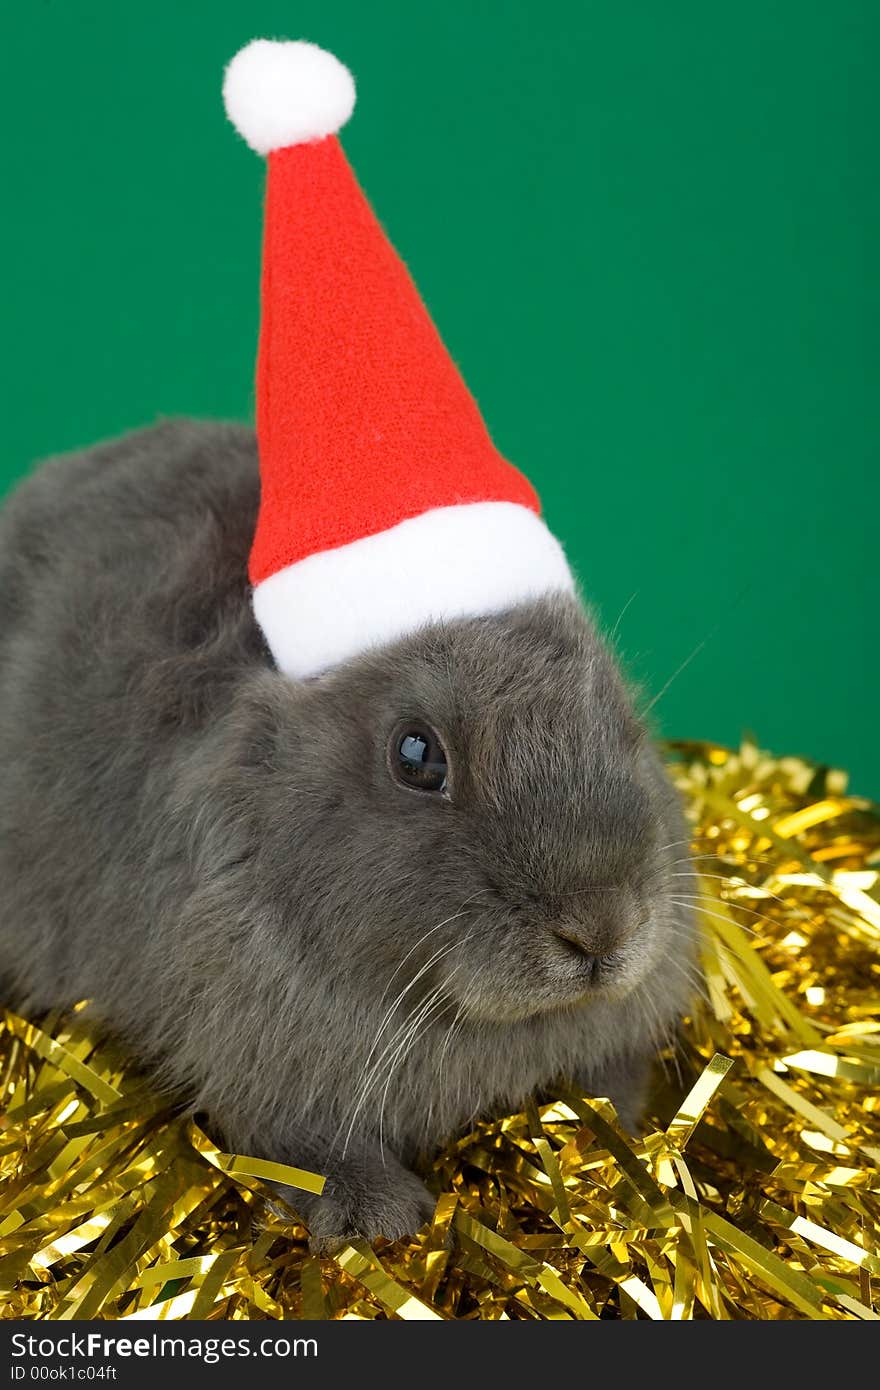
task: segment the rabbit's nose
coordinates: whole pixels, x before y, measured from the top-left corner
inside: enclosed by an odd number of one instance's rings
[[[603,958],[584,948],[583,944],[575,938],[557,930],[556,935],[559,941],[565,946],[566,950],[576,962],[586,983],[595,984],[598,980],[603,967]]]
[[[556,924],[553,929],[555,936],[561,941],[575,954],[583,958],[585,963],[593,964],[606,952],[596,948],[598,944],[594,935],[580,926]]]
[[[629,934],[631,924],[629,914],[618,905],[592,906],[577,914],[567,913],[557,918],[552,925],[554,934],[583,954],[601,959],[615,951]]]

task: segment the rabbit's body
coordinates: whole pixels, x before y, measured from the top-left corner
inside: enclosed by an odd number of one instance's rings
[[[207,1112],[229,1146],[327,1172],[328,1192],[318,1203],[294,1193],[318,1240],[351,1232],[399,1234],[415,1226],[431,1208],[422,1186],[403,1166],[486,1110],[514,1105],[564,1072],[614,1099],[629,1122],[637,1113],[646,1065],[687,1003],[694,951],[684,819],[655,752],[643,735],[612,662],[574,599],[545,600],[498,616],[432,627],[315,680],[298,684],[275,671],[252,614],[246,571],[260,492],[254,435],[243,427],[171,423],[42,467],[7,504],[0,520],[0,970],[8,1003],[34,1010],[90,998],[93,1010],[155,1070],[161,1082]],[[394,784],[386,766],[389,728],[415,717],[441,730],[449,762],[449,796],[436,798]]]

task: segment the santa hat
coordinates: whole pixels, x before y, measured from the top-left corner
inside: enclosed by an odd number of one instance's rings
[[[296,677],[309,677],[435,621],[491,614],[551,592],[570,591],[574,584],[562,550],[540,518],[538,499],[530,484],[497,450],[403,263],[380,227],[335,136],[355,107],[353,76],[335,57],[308,43],[256,40],[239,52],[225,71],[224,100],[228,116],[252,149],[268,157],[262,284],[262,317],[257,370],[257,423],[262,499],[250,563],[254,610],[279,669]]]

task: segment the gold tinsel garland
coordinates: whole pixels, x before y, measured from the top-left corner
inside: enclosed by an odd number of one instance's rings
[[[880,1314],[880,808],[845,795],[845,777],[794,758],[774,760],[748,742],[736,753],[704,743],[671,745],[672,771],[690,807],[698,858],[706,999],[685,1025],[677,1054],[663,1059],[652,1107],[656,1125],[639,1141],[622,1134],[610,1103],[564,1092],[549,1104],[484,1124],[440,1154],[427,1178],[439,1194],[433,1225],[410,1243],[352,1244],[326,1260],[309,1255],[303,1229],[264,1215],[259,1183],[281,1167],[221,1154],[199,1130],[146,1091],[135,1070],[75,1017],[31,1023],[7,1013],[0,1038],[0,1294],[6,1319],[526,1318],[876,1319]],[[310,1175],[285,1173],[305,1185]]]

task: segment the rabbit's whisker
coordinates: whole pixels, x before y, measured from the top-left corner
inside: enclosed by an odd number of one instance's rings
[[[425,1000],[420,998],[406,1015],[403,1020],[393,1032],[382,1051],[375,1058],[370,1066],[370,1060],[378,1042],[377,1038],[364,1065],[358,1084],[354,1107],[349,1123],[343,1152],[344,1156],[351,1139],[355,1122],[367,1098],[373,1080],[379,1073],[385,1059],[394,1048],[413,1018],[424,1005]],[[430,964],[450,953],[454,948],[454,943],[439,950],[419,973],[423,974]],[[335,1147],[346,1121],[343,1117],[334,1137],[331,1150]],[[418,974],[401,993],[399,1003],[418,978]],[[387,1025],[388,1015],[382,1029]]]
[[[729,923],[730,919],[719,912],[712,912],[705,905],[706,898],[702,895],[670,900],[678,906],[693,908],[712,918],[725,923]],[[752,936],[757,937],[758,933],[753,929],[741,923],[735,923],[741,930]],[[714,901],[710,897],[707,901]]]
[[[390,1061],[386,1070],[386,1077],[381,1095],[379,1114],[379,1146],[382,1163],[385,1167],[384,1142],[384,1112],[389,1089],[395,1071],[402,1067],[413,1050],[417,1041],[446,1008],[452,1008],[452,1001],[445,996],[442,984],[434,993],[430,1002],[430,1006],[424,1009],[409,1030]],[[455,967],[449,974],[453,975],[459,967]]]
[[[399,1047],[401,1038],[415,1021],[421,1021],[422,1012],[430,1001],[442,992],[446,982],[444,981],[415,1006],[393,1033],[383,1050],[370,1066],[370,1060],[379,1040],[377,1036],[363,1069],[343,1148],[343,1158],[350,1143],[356,1121],[367,1101],[377,1079],[382,1072],[385,1059]],[[470,938],[470,932],[465,937],[438,949],[401,994],[383,1023],[381,1032],[386,1028],[393,1012],[405,995],[430,966],[465,944]],[[334,1148],[345,1123],[344,1118],[333,1140]],[[447,979],[455,972],[451,971]]]
[[[398,963],[388,980],[379,1002],[380,1007],[386,998],[392,983],[406,963],[421,946],[427,938],[451,922],[465,915],[464,909],[477,897],[490,890],[484,888],[472,894],[464,901],[455,913],[439,922],[426,931],[422,935],[405,954]]]

